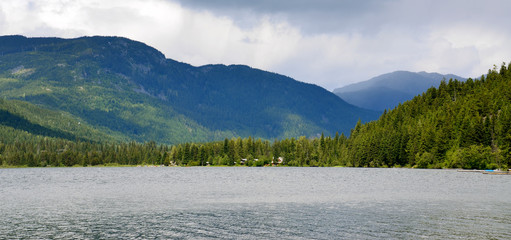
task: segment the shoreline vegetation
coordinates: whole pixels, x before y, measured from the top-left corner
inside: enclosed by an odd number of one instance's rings
[[[304,137],[279,140],[272,142],[260,139],[254,140],[250,137],[246,139],[237,138],[227,139],[223,141],[204,143],[186,143],[173,146],[156,144],[155,142],[141,143],[132,142],[128,143],[97,143],[46,138],[42,139],[38,142],[16,142],[12,144],[6,144],[0,143],[0,168],[64,167],[367,167],[390,168],[425,168],[448,169],[499,169],[499,166],[488,157],[483,159],[491,161],[482,168],[465,168],[461,165],[440,165],[424,167],[409,164],[401,165],[361,165],[359,161],[350,160],[348,145],[350,139],[338,134],[334,138],[322,136],[318,138],[310,139]]]
[[[184,143],[171,146],[150,142],[106,143],[77,140],[73,141],[57,138],[38,136],[6,126],[1,126],[0,145],[0,167],[19,166],[35,167],[52,166],[66,167],[79,166],[135,166],[140,165],[163,166],[270,166],[331,167],[335,166],[388,168],[392,167],[448,169],[508,169],[511,165],[511,63],[507,68],[504,63],[499,70],[496,66],[480,79],[467,79],[464,83],[457,80],[442,81],[438,88],[431,88],[426,92],[400,105],[393,110],[385,111],[378,120],[363,124],[359,121],[352,130],[348,138],[344,134],[314,138],[301,137],[270,141],[266,140],[240,137],[205,143]]]

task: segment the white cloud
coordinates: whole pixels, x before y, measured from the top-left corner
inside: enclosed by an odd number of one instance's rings
[[[331,10],[323,6],[313,10],[314,5],[293,9],[288,13],[282,3],[276,11],[271,11],[272,4],[264,1],[264,6],[250,11],[250,4],[243,5],[242,14],[236,14],[236,7],[224,12],[219,8],[192,8],[174,1],[158,0],[111,0],[107,1],[95,0],[84,1],[62,0],[3,0],[0,4],[0,35],[19,34],[30,36],[78,37],[85,35],[95,35],[122,36],[147,43],[161,51],[169,58],[197,65],[214,63],[233,64],[244,64],[290,76],[301,81],[314,83],[331,90],[336,87],[368,79],[377,75],[397,70],[426,71],[437,71],[443,73],[452,73],[468,77],[476,77],[486,72],[492,65],[511,60],[509,16],[503,2],[497,1],[497,7],[490,6],[493,12],[483,3],[470,3],[454,1],[415,1],[399,0],[367,2],[360,6],[349,4],[360,13],[350,13],[343,7],[346,2],[327,1]]]
[[[477,77],[487,72],[488,69],[495,64],[499,65],[503,61],[511,61],[511,45],[508,44],[511,39],[511,30],[503,29],[486,26],[481,26],[476,23],[461,23],[440,28],[432,34],[450,45],[449,50],[453,52],[451,61],[439,61],[445,67],[450,67],[466,73],[473,77]]]

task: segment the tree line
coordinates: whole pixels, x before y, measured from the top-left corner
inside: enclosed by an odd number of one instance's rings
[[[342,135],[334,138],[328,137],[309,139],[304,137],[272,141],[248,138],[243,139],[239,138],[226,139],[222,141],[205,143],[186,143],[173,146],[158,144],[153,141],[145,143],[130,142],[126,143],[99,143],[78,140],[74,141],[44,137],[37,141],[17,141],[7,144],[0,142],[0,162],[2,166],[22,166],[35,167],[58,166],[84,166],[107,165],[155,165],[178,166],[205,166],[210,165],[233,166],[237,165],[256,166],[284,165],[289,166],[327,166],[342,165],[339,161],[342,152],[334,150],[342,147],[347,138]],[[278,158],[284,161],[279,163]]]

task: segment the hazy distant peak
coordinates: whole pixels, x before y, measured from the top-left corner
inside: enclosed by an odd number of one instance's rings
[[[349,103],[363,108],[377,110],[381,111],[388,108],[392,108],[402,102],[408,100],[432,87],[437,87],[443,79],[448,80],[452,78],[464,81],[464,78],[451,74],[430,73],[423,71],[419,72],[401,71],[394,71],[394,72],[383,74],[362,82],[356,83],[340,88],[335,89],[333,92]]]
[[[424,71],[416,72],[404,71],[400,70],[380,75],[365,81],[348,85],[334,90],[333,92],[336,93],[350,92],[357,91],[373,87],[384,87],[390,89],[412,93],[415,93],[418,88],[422,90],[425,87],[437,86],[444,77],[447,80],[451,78],[455,78],[459,80],[464,80],[466,79],[456,75],[450,74],[429,73]]]

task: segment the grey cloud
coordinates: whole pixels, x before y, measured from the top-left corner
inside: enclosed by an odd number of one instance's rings
[[[384,5],[397,0],[369,0],[365,1],[353,0],[298,0],[278,1],[272,0],[250,1],[224,0],[177,0],[182,6],[194,9],[211,11],[217,14],[228,16],[246,26],[251,26],[251,22],[247,18],[253,20],[252,24],[256,24],[257,19],[264,15],[270,15],[276,18],[285,20],[298,27],[307,33],[336,32],[364,28],[372,25],[365,25],[366,20],[385,7]]]
[[[362,10],[370,8],[379,3],[385,2],[386,1],[374,0],[363,1],[355,0],[313,0],[315,1],[307,0],[283,0],[279,1],[271,0],[247,1],[230,0],[178,0],[183,6],[187,6],[199,8],[218,9],[223,9],[227,8],[236,9],[252,9],[256,11],[273,13],[284,12],[295,12],[300,13],[312,11],[326,12],[333,11],[358,12]]]
[[[356,32],[370,35],[384,28],[398,28],[404,31],[422,31],[429,27],[440,24],[449,24],[466,21],[482,21],[486,24],[509,25],[510,14],[507,13],[511,7],[511,1],[503,0],[470,1],[462,0],[365,0],[268,0],[250,1],[228,0],[168,0],[178,2],[184,7],[201,10],[208,10],[220,15],[231,17],[241,26],[251,26],[256,23],[257,19],[264,15],[270,15],[276,18],[285,20],[298,27],[306,34],[350,32]]]

